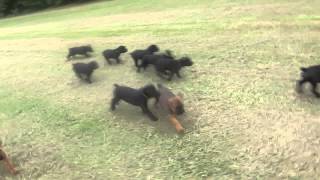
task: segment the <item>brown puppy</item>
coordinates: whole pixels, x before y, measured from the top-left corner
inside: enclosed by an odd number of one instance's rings
[[[3,150],[0,144],[0,161],[3,161],[6,167],[10,172],[11,174],[16,175],[17,173],[17,171],[9,159],[7,155]]]
[[[160,93],[159,102],[160,106],[165,109],[170,113],[170,122],[174,125],[177,132],[179,133],[183,133],[185,129],[184,129],[180,123],[176,118],[177,115],[180,115],[184,113],[184,106],[182,100],[182,96],[180,93],[177,95],[173,94],[169,89],[165,87],[161,84],[158,84],[158,88]]]

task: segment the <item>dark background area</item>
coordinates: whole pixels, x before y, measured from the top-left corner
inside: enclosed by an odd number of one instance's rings
[[[55,7],[73,3],[76,3],[91,2],[95,0],[0,0],[0,17],[12,16],[15,15],[24,14],[41,10],[51,7]]]

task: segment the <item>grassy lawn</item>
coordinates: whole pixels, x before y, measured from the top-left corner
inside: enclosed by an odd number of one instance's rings
[[[0,137],[6,150],[20,171],[18,177],[11,177],[0,164],[0,179],[273,179],[317,179],[320,175],[320,138],[320,103],[307,89],[305,94],[299,95],[294,91],[295,83],[300,74],[299,67],[319,63],[320,55],[320,1],[292,0],[190,0],[186,1],[172,0],[121,0],[101,1],[96,3],[71,6],[0,20],[0,50],[1,54],[0,79]],[[160,120],[153,123],[134,107],[122,102],[115,112],[110,112],[109,107],[114,83],[137,87],[151,82],[164,84],[177,92],[183,93],[187,113],[179,118],[187,130],[186,135],[177,135],[168,120],[168,116],[152,108]],[[172,49],[177,56],[189,55],[196,64],[182,71],[183,78],[167,82],[156,76],[152,68],[142,73],[137,73],[128,54],[123,55],[124,65],[106,66],[101,53],[104,49],[125,45],[130,51],[137,48],[144,48],[151,44],[157,44],[162,50]],[[96,51],[91,59],[73,60],[85,62],[94,59],[101,65],[92,78],[94,83],[89,85],[78,81],[71,69],[71,62],[65,62],[68,47],[90,43]]]

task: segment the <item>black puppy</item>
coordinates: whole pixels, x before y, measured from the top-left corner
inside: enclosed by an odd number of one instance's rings
[[[158,46],[154,45],[150,45],[147,49],[143,50],[136,50],[130,53],[130,54],[134,61],[136,67],[140,66],[139,65],[138,60],[142,60],[142,59],[145,55],[149,55],[154,53],[158,51],[159,51],[159,50]]]
[[[111,59],[115,59],[118,64],[121,62],[120,56],[122,52],[123,53],[124,53],[128,51],[126,47],[124,46],[119,46],[118,48],[114,49],[108,49],[104,51],[102,52],[104,53],[102,53],[105,58],[105,60],[109,63],[107,64],[111,64],[110,58]]]
[[[175,60],[171,58],[161,58],[156,61],[155,64],[154,63],[158,75],[161,77],[164,77],[161,75],[168,75],[168,79],[170,82],[172,78],[175,73],[179,79],[181,76],[179,72],[180,71],[182,67],[188,66],[192,66],[193,64],[192,60],[188,57],[182,57],[181,59]]]
[[[154,115],[152,113],[149,109],[147,105],[148,99],[151,98],[156,98],[156,102],[158,102],[160,94],[156,89],[154,85],[150,84],[147,85],[139,89],[134,89],[129,87],[117,85],[118,84],[114,84],[115,87],[113,93],[114,96],[111,102],[111,110],[115,110],[117,104],[119,104],[119,101],[122,100],[126,101],[128,103],[133,105],[138,106],[142,109],[143,113],[147,114],[150,119],[154,121],[158,120],[158,118]]]
[[[73,64],[73,70],[78,78],[84,80],[85,80],[89,83],[92,83],[91,78],[91,76],[95,69],[97,69],[99,66],[97,62],[96,61],[92,61],[88,63],[77,63]],[[86,77],[83,77],[84,76]]]
[[[87,57],[91,56],[87,53],[92,52],[93,52],[93,50],[91,46],[92,45],[85,45],[87,46],[82,46],[69,48],[69,52],[67,58],[68,61],[70,58],[71,57],[77,55],[77,54],[86,56]]]
[[[154,54],[149,55],[145,55],[142,59],[142,63],[139,65],[138,66],[138,70],[136,71],[140,72],[140,71],[141,66],[144,70],[148,67],[148,65],[152,64],[154,65],[159,59],[163,58],[167,58],[174,59],[174,54],[173,56],[172,51],[168,50],[167,49],[164,53]]]
[[[320,94],[316,91],[317,87],[317,85],[320,81],[320,65],[314,65],[316,66],[312,66],[305,68],[304,67],[300,68],[302,72],[301,75],[302,80],[297,81],[297,84],[296,89],[298,93],[302,93],[302,85],[307,82],[311,83],[312,87],[312,91],[315,96],[319,98],[320,98]]]

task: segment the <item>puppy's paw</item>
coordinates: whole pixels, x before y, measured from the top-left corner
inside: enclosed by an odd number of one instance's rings
[[[14,169],[11,173],[14,175],[18,175],[19,173],[19,171],[15,169],[15,171]]]
[[[182,128],[176,128],[177,133],[182,134],[185,132],[185,129],[181,127]]]

